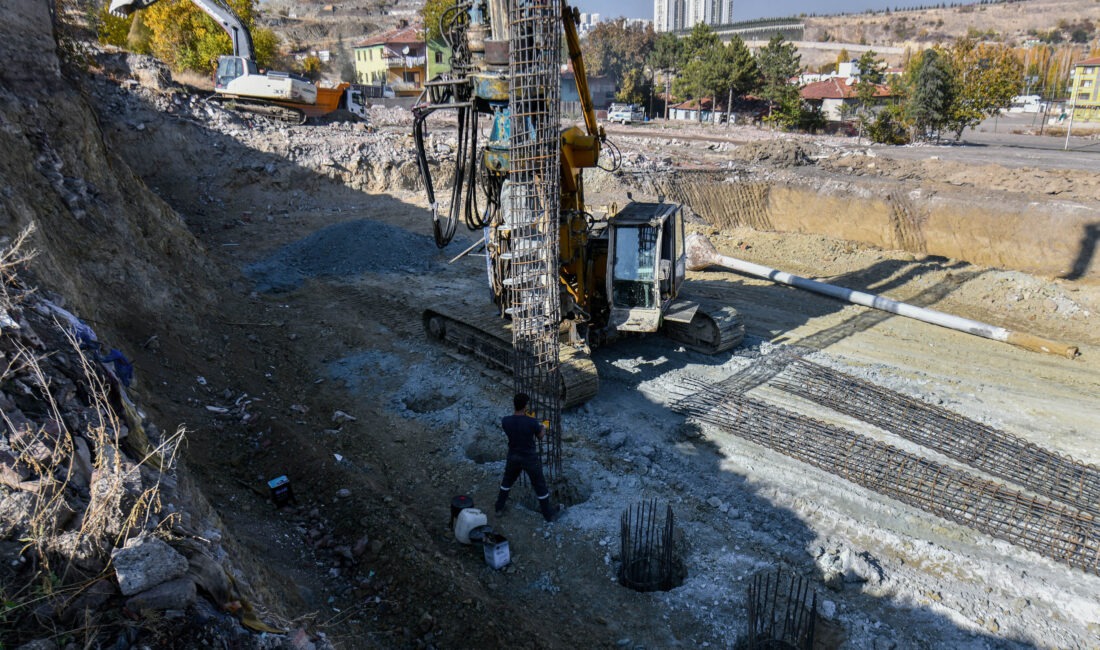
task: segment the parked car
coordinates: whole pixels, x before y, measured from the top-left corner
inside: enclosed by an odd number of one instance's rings
[[[612,122],[618,122],[622,124],[628,124],[637,121],[641,122],[645,121],[645,113],[641,106],[636,104],[612,103],[608,111],[607,121]]]

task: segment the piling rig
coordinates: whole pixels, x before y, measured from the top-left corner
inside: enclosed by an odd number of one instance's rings
[[[461,219],[471,231],[481,230],[492,303],[468,304],[460,298],[427,308],[422,316],[429,335],[470,352],[514,375],[516,391],[530,394],[535,415],[550,425],[544,459],[551,481],[561,477],[560,410],[582,403],[594,396],[599,385],[590,349],[626,334],[661,332],[697,350],[715,354],[732,348],[741,342],[745,329],[736,311],[727,306],[705,306],[679,296],[686,269],[682,210],[678,204],[632,202],[611,216],[595,216],[585,208],[583,170],[597,167],[613,169],[619,157],[596,120],[576,28],[580,14],[563,0],[471,0],[457,3],[442,13],[439,28],[453,53],[451,72],[429,81],[413,112],[418,161],[432,211],[434,240],[441,249],[451,243]],[[427,117],[443,109],[457,112],[456,162],[447,211],[440,211],[425,145]],[[585,128],[560,126],[562,33],[581,103]],[[490,121],[488,138],[479,144],[479,121],[483,116]],[[612,153],[610,166],[600,166],[600,153],[605,147]]]

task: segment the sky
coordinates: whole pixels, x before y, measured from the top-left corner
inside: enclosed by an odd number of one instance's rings
[[[787,17],[805,13],[829,14],[861,12],[868,9],[901,8],[931,3],[922,0],[902,1],[867,0],[771,0],[767,2],[734,0],[734,16],[737,21],[741,21],[767,17]],[[582,13],[601,13],[601,19],[623,16],[630,18],[653,18],[653,0],[571,0],[570,3],[579,8]]]

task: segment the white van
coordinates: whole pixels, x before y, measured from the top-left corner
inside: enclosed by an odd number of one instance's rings
[[[638,104],[612,103],[608,111],[607,121],[612,122],[618,122],[622,124],[628,124],[636,121],[641,122],[645,122],[645,112]]]

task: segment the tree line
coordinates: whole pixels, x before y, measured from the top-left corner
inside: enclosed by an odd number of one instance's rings
[[[737,35],[725,43],[711,27],[699,23],[683,38],[617,20],[602,23],[592,30],[581,44],[589,71],[594,76],[608,75],[618,80],[617,101],[645,104],[663,85],[664,95],[686,100],[712,100],[712,105],[733,105],[735,100],[751,95],[765,106],[764,120],[780,128],[814,130],[824,123],[819,108],[803,100],[796,78],[802,73],[801,58],[795,46],[778,34],[754,54]],[[886,63],[872,51],[864,53],[856,64],[861,74],[854,88],[855,100],[846,107],[844,117],[855,121],[872,140],[898,143],[921,139],[937,139],[948,133],[958,139],[965,129],[1007,107],[1024,88],[1025,61],[1019,52],[1003,44],[981,43],[971,38],[960,38],[950,45],[939,45],[910,56],[901,75],[885,75]],[[1040,62],[1027,60],[1028,70]],[[671,87],[659,82],[671,78]]]

